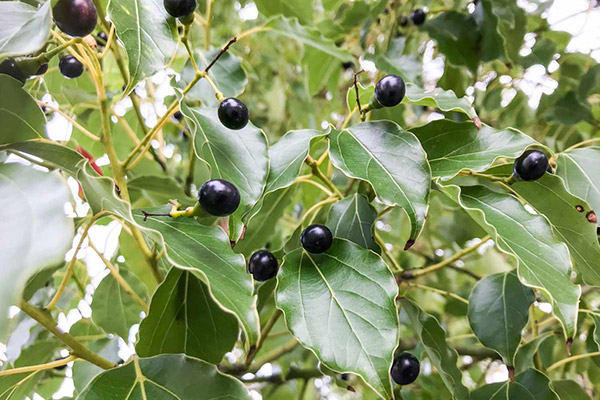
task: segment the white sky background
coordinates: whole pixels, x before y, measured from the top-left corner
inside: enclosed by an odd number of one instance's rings
[[[568,51],[589,53],[600,62],[600,8],[590,9],[597,0],[555,0],[553,5],[544,17],[548,18],[553,30],[567,31],[574,36],[567,49]],[[530,97],[530,106],[536,107],[543,93],[550,94],[556,86],[556,82],[547,76],[545,68],[538,65],[530,67],[525,73],[524,79],[514,83]],[[95,226],[90,231],[90,237],[99,250],[109,258],[113,257],[118,246],[118,237],[121,229],[119,224],[115,222],[105,226]],[[107,272],[101,260],[87,245],[87,239],[78,256],[86,262],[93,283],[88,288],[88,293],[92,293]],[[157,120],[156,115],[166,112],[161,97],[172,94],[167,75],[162,73],[152,79],[159,87],[158,93],[162,94],[153,108],[149,105],[144,111],[145,116],[150,125]],[[59,326],[66,332],[78,319],[91,316],[90,302],[92,297],[88,295],[80,304],[78,309],[59,316]],[[426,80],[436,81],[443,72],[443,58],[432,59],[433,41],[427,47],[425,58],[424,73]],[[49,136],[54,139],[65,139],[69,137],[73,127],[58,115],[48,125]],[[70,178],[69,184],[74,194],[76,205],[75,211],[69,203],[66,212],[71,216],[85,216],[89,208],[87,204],[83,204],[77,195],[78,187],[76,182]],[[489,371],[486,379],[488,383],[507,380],[508,376],[505,367],[496,363]],[[257,7],[251,2],[242,8],[238,3],[236,7],[242,20],[255,20],[258,15]],[[128,344],[121,341],[121,357],[126,360],[133,352],[133,345],[137,331],[136,325],[131,330]],[[72,397],[74,386],[69,377],[54,398],[58,399],[64,396]],[[0,365],[6,359],[5,346],[0,342]],[[368,70],[374,70],[374,65],[361,59],[361,66]],[[521,7],[528,9],[532,5],[526,0],[517,0]],[[534,42],[531,37],[526,42],[526,47],[531,47]],[[97,161],[99,165],[108,164],[104,157]],[[542,305],[544,312],[550,312],[546,303]],[[251,393],[256,400],[261,398],[257,392]],[[505,100],[510,101],[511,93],[507,91]],[[71,377],[71,367],[66,370],[67,376]],[[130,104],[125,101],[121,106],[129,108]],[[11,311],[12,316],[19,310],[14,307]],[[15,157],[11,156],[9,160],[19,162]],[[72,256],[72,251],[67,254],[67,260]],[[79,239],[78,235],[74,241],[74,247]],[[525,47],[522,54],[526,55],[528,51]],[[33,399],[40,400],[40,396],[35,395]]]

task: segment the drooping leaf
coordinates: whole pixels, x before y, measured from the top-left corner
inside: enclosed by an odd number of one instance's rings
[[[216,109],[192,108],[182,105],[182,110],[191,120],[193,126],[195,149],[198,156],[208,163],[211,169],[211,179],[217,178],[224,179],[234,184],[240,192],[241,202],[235,214],[241,218],[257,203],[262,194],[267,178],[269,167],[266,139],[263,132],[250,123],[244,128],[240,130],[231,130],[222,125],[218,119]]]
[[[0,58],[12,56],[25,55],[34,53],[43,47],[49,37],[52,24],[51,17],[51,4],[47,2],[37,8],[22,2],[0,2]]]
[[[560,177],[550,174],[545,174],[542,178],[532,182],[518,182],[511,186],[513,190],[523,197],[534,209],[548,218],[557,237],[568,246],[575,271],[581,275],[584,282],[590,285],[600,285],[600,247],[597,234],[597,222],[589,220],[590,216],[597,217],[588,204],[567,191],[564,181]]]
[[[490,275],[477,282],[470,296],[468,315],[470,326],[477,337],[484,345],[497,351],[502,357],[506,365],[514,367],[514,358],[521,339],[521,333],[529,318],[528,309],[535,299],[533,291],[520,283],[516,273],[512,272]]]
[[[530,368],[520,373],[515,377],[515,381],[524,386],[528,392],[532,394],[535,400],[560,400],[557,395],[550,386],[550,379],[537,369]]]
[[[115,27],[117,37],[123,42],[129,61],[129,80],[125,93],[131,91],[139,81],[154,74],[164,68],[174,55],[177,47],[176,36],[176,20],[168,15],[161,0],[111,0],[108,4],[108,16]]]
[[[408,316],[411,326],[415,331],[427,354],[432,364],[438,371],[443,381],[455,400],[469,399],[469,394],[468,390],[462,383],[462,374],[457,365],[458,353],[446,343],[446,338],[447,334],[434,317],[420,309],[417,305],[407,298],[400,299],[402,309]]]
[[[0,145],[10,144],[10,143],[45,137],[45,127],[46,121],[43,113],[35,101],[22,87],[21,82],[5,74],[0,74],[0,92],[3,94],[0,97],[0,119],[2,123],[0,127]],[[8,3],[1,2],[0,5]]]
[[[58,173],[45,173],[20,164],[0,164],[0,263],[3,277],[0,284],[0,338],[5,334],[9,307],[16,302],[30,276],[41,269],[55,265],[63,261],[66,253],[72,245],[73,231],[73,222],[65,215],[64,206],[69,200],[69,190],[63,178]]]
[[[204,361],[182,355],[162,355],[148,358],[139,358],[135,355],[132,361],[118,368],[103,372],[96,377],[76,399],[81,400],[96,400],[105,399],[109,397],[136,400],[148,399],[159,400],[196,400],[201,393],[202,399],[211,400],[223,399],[234,400],[251,400],[251,397],[241,382],[229,376],[220,373],[216,367]]]
[[[333,130],[330,136],[330,149],[332,163],[350,177],[366,181],[372,185],[379,198],[385,203],[391,205],[398,205],[405,210],[412,224],[410,239],[414,241],[418,236],[423,227],[428,206],[430,187],[431,171],[424,151],[419,142],[413,134],[403,130],[395,123],[388,121],[378,121],[359,124],[343,130]]]
[[[313,13],[313,9],[312,0],[257,0],[256,4],[260,13],[268,17],[269,17],[281,14],[287,17],[297,17],[300,23],[304,24],[308,24],[312,21]]]
[[[394,300],[397,295],[397,288],[393,276],[381,258],[376,254],[346,240],[336,238],[331,248],[323,254],[310,254],[299,248],[286,255],[278,276],[277,304],[284,312],[287,325],[293,335],[306,347],[310,348],[327,367],[339,372],[355,372],[380,395],[389,398],[392,391],[389,372],[398,338],[397,313]]]
[[[141,212],[135,211],[134,217],[138,224],[145,229],[153,230],[160,233],[166,252],[166,256],[171,263],[177,267],[194,272],[201,279],[206,283],[212,296],[224,308],[235,314],[240,322],[248,340],[248,346],[256,343],[260,334],[258,317],[255,306],[257,300],[253,294],[253,282],[250,276],[246,272],[244,257],[233,252],[228,238],[224,231],[218,227],[201,225],[193,219],[183,217],[175,219],[160,217],[148,217],[145,222]],[[155,210],[165,212],[164,208]]]
[[[560,400],[592,400],[585,391],[580,385],[573,381],[569,380],[559,380],[557,381],[552,381],[551,385],[554,390],[558,395]]]
[[[218,365],[226,352],[232,349],[238,336],[238,326],[236,318],[232,315],[222,310],[212,299],[206,286],[191,272],[172,267],[167,276],[153,295],[148,316],[140,323],[139,340],[136,345],[136,353],[143,358],[166,353],[182,353]]]
[[[113,276],[109,273],[100,283],[95,291],[93,301],[91,305],[92,311],[92,320],[107,333],[114,333],[127,340],[131,326],[139,322],[141,318],[140,314],[143,310],[127,293]],[[142,283],[132,274],[122,268],[119,273],[137,294],[143,298],[146,294],[146,290]]]
[[[595,210],[600,214],[600,175],[594,172],[600,169],[600,147],[590,147],[574,149],[567,152],[559,153],[556,161],[557,165],[556,174],[563,178],[567,187],[570,192],[584,200]]]
[[[500,130],[484,125],[480,130],[472,123],[467,122],[459,123],[448,120],[435,120],[424,126],[410,130],[417,136],[426,152],[431,166],[433,177],[451,178],[464,169],[480,172],[488,168],[499,157],[515,158],[522,154],[523,149],[534,143],[533,139],[517,130],[511,128]]]
[[[477,117],[477,115],[470,101],[466,97],[458,98],[454,92],[444,90],[439,88],[435,88],[431,90],[426,90],[408,82],[406,85],[406,94],[403,103],[434,107],[446,112],[451,111],[456,111],[461,112],[473,119]]]
[[[518,274],[524,284],[541,290],[552,300],[553,311],[563,326],[566,335],[569,339],[575,334],[579,299],[581,288],[571,282],[570,277],[572,265],[566,245],[553,236],[551,226],[547,219],[542,216],[529,213],[520,202],[511,195],[495,192],[483,186],[462,187],[451,185],[441,187],[441,190],[460,205],[494,238],[499,249],[513,257],[518,264]]]
[[[357,193],[336,203],[331,207],[326,224],[330,229],[334,237],[345,238],[367,249],[378,250],[373,238],[373,225],[377,215],[376,210],[371,206],[366,198],[362,195]]]

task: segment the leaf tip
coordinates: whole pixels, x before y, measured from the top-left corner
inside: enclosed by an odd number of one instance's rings
[[[410,249],[415,243],[415,240],[411,239],[407,241],[405,247],[404,246],[404,251],[406,251]]]

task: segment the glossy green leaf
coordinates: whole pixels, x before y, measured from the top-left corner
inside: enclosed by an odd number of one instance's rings
[[[414,241],[422,230],[427,212],[430,189],[431,171],[424,151],[416,137],[412,134],[403,130],[395,123],[388,121],[378,121],[359,124],[343,130],[333,130],[330,136],[330,151],[332,163],[350,177],[367,181],[372,185],[379,198],[386,204],[400,206],[405,210],[412,224],[410,239]]]
[[[299,248],[286,255],[278,276],[277,304],[284,312],[287,325],[293,335],[306,347],[312,350],[327,367],[339,372],[352,372],[358,374],[378,393],[386,398],[391,397],[392,389],[389,372],[392,362],[393,353],[398,341],[398,325],[395,299],[398,290],[393,275],[378,255],[346,240],[336,238],[331,248],[323,254],[310,254]]]
[[[81,400],[106,400],[108,396],[117,399],[140,400],[148,399],[157,400],[196,400],[200,394],[203,400],[251,400],[251,397],[241,382],[218,371],[217,367],[200,360],[182,355],[161,355],[156,357],[144,358],[134,357],[132,361],[121,367],[104,372],[98,375],[76,399]]]
[[[297,17],[302,24],[307,24],[311,22],[313,17],[313,9],[312,0],[257,0],[256,2],[259,12],[268,17],[274,16],[280,14],[289,17]]]
[[[92,311],[92,320],[107,333],[114,333],[127,340],[129,336],[129,331],[132,326],[140,321],[142,309],[127,293],[123,288],[110,273],[100,283],[96,289],[91,307]],[[132,274],[122,268],[119,273],[137,294],[143,299],[146,295],[146,290],[142,283]]]
[[[417,81],[417,77],[421,74],[422,68],[422,64],[415,55],[404,54],[405,45],[407,40],[406,38],[401,36],[391,39],[388,50],[385,54],[366,54],[365,59],[374,62],[378,69],[387,73],[401,76],[405,81],[410,82]]]
[[[170,61],[177,49],[175,20],[168,15],[161,0],[110,0],[108,6],[108,16],[115,27],[117,37],[123,42],[129,61],[129,80],[125,92],[132,90],[139,81],[156,73],[164,68]]]
[[[206,286],[191,272],[172,267],[167,276],[153,295],[148,316],[141,322],[139,330],[139,339],[136,345],[136,353],[142,357],[148,357],[160,354],[171,353],[181,353],[201,359],[217,365],[222,359],[224,354],[232,349],[238,337],[238,326],[236,318],[232,315],[222,310],[212,299]]]
[[[575,335],[579,299],[581,288],[571,282],[570,278],[572,265],[566,245],[556,239],[552,233],[552,227],[545,217],[529,213],[518,200],[509,194],[495,192],[483,186],[465,187],[451,186],[442,187],[442,190],[461,206],[494,238],[499,249],[512,256],[518,264],[518,274],[524,284],[541,290],[552,300],[553,311],[563,326],[565,334],[569,339]]]
[[[499,35],[503,48],[506,59],[516,64],[519,60],[519,52],[522,46],[524,40],[524,36],[527,31],[527,27],[525,10],[520,7],[512,0],[482,0],[482,5],[485,17],[485,24],[489,25],[488,29],[492,30],[495,26],[496,31],[493,35]]]
[[[594,172],[600,170],[600,147],[591,147],[574,149],[567,152],[559,153],[556,161],[557,165],[556,174],[563,178],[567,187],[570,192],[586,201],[592,208],[600,213],[600,175]]]
[[[536,352],[537,353],[542,343],[547,339],[553,335],[553,332],[544,332],[538,336],[534,339],[522,345],[518,348],[516,353],[515,358],[514,366],[517,373],[525,370],[529,368],[536,368],[533,361]]]
[[[459,123],[448,120],[435,120],[426,125],[410,130],[417,136],[426,152],[432,171],[433,177],[451,178],[464,169],[480,172],[485,170],[493,164],[499,157],[516,158],[530,145],[536,143],[533,139],[519,131],[511,128],[500,130],[485,125],[479,130],[474,124],[469,122]]]
[[[283,16],[278,16],[269,20],[265,25],[266,28],[288,38],[296,40],[307,46],[313,47],[338,59],[343,62],[354,61],[352,56],[348,51],[343,50],[336,46],[333,40],[326,38],[316,29],[303,26],[299,23],[297,18],[287,18]]]
[[[326,133],[315,130],[305,129],[307,130],[297,130],[288,132],[276,143],[269,148],[270,170],[265,190],[265,193],[270,193],[274,191],[291,185],[298,176],[302,166],[309,153],[311,143],[319,138],[328,135]]]
[[[524,386],[517,382],[513,383],[505,382],[507,383],[495,383],[486,385],[474,391],[471,395],[470,400],[536,400],[532,393],[529,392]]]
[[[506,365],[514,367],[514,357],[521,340],[521,333],[529,318],[529,308],[535,299],[533,291],[520,283],[516,273],[512,272],[489,275],[476,283],[469,299],[468,319],[474,333],[485,346],[493,349],[501,355]]]
[[[434,107],[446,112],[449,111],[456,111],[461,112],[473,119],[477,118],[477,115],[470,101],[466,97],[458,98],[453,91],[447,91],[439,88],[435,88],[430,90],[426,90],[408,82],[406,85],[406,94],[403,103]]]
[[[269,162],[267,152],[267,142],[263,132],[250,123],[244,128],[240,130],[231,130],[222,125],[218,119],[216,109],[192,108],[182,105],[182,110],[192,121],[196,154],[208,163],[211,169],[211,178],[221,178],[233,183],[240,190],[241,202],[235,214],[241,218],[257,203],[263,192],[269,170]]]
[[[37,8],[22,2],[0,2],[0,58],[11,56],[26,55],[39,51],[49,38],[52,23],[51,18],[51,5],[48,1]]]
[[[479,63],[479,59],[477,54],[479,37],[478,31],[474,29],[475,21],[472,15],[460,13],[455,11],[450,11],[441,14],[424,25],[431,38],[437,40],[440,51],[445,54],[448,61],[455,65],[463,65],[468,67],[471,71],[476,71]]]
[[[193,219],[187,218],[149,217],[145,222],[141,212],[135,211],[134,218],[142,228],[153,230],[160,233],[165,246],[167,259],[177,267],[191,271],[201,278],[207,285],[212,296],[223,308],[235,314],[240,322],[248,340],[248,346],[256,343],[260,334],[258,316],[255,305],[257,300],[253,294],[253,282],[250,275],[246,273],[244,257],[233,252],[228,237],[220,227],[201,225]]]
[[[5,74],[0,74],[0,92],[3,94],[0,97],[0,119],[2,123],[0,126],[0,145],[2,145],[43,137],[45,137],[45,127],[46,121],[43,113],[35,101],[22,87],[22,83]]]
[[[63,178],[58,173],[45,173],[20,164],[0,164],[0,262],[3,278],[0,284],[0,337],[5,334],[9,307],[17,301],[29,277],[41,269],[58,264],[63,261],[66,253],[72,245],[73,231],[73,222],[65,215],[64,206],[70,199],[69,190]]]
[[[170,199],[176,199],[183,203],[193,203],[195,199],[185,194],[182,187],[174,178],[166,176],[148,175],[140,175],[128,181],[128,189],[138,190],[157,197],[160,199],[165,199],[165,203]]]
[[[569,193],[565,187],[564,180],[552,174],[545,174],[542,178],[532,182],[518,182],[511,186],[513,190],[521,196],[538,212],[545,215],[553,227],[554,232],[558,238],[568,246],[575,271],[581,275],[584,282],[590,285],[600,285],[600,247],[597,234],[597,224],[588,220],[591,210],[590,206],[585,202]]]
[[[357,193],[336,203],[331,207],[326,224],[330,229],[335,237],[347,239],[365,248],[377,251],[378,247],[375,243],[373,237],[373,225],[378,213],[369,203],[366,197]]]
[[[417,305],[407,298],[400,299],[401,306],[401,310],[407,314],[412,328],[416,333],[434,367],[438,370],[443,381],[455,400],[469,399],[469,394],[468,390],[462,383],[462,374],[457,365],[458,353],[446,343],[447,334],[441,326],[437,319],[429,314],[421,310]]]
[[[585,391],[580,385],[573,381],[569,380],[559,380],[557,381],[552,381],[552,386],[554,390],[558,395],[560,400],[592,400]]]
[[[557,395],[550,386],[550,381],[548,377],[536,369],[530,368],[520,373],[515,377],[515,381],[525,387],[535,400],[560,400]]]

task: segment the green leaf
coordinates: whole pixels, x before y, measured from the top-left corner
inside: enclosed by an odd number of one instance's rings
[[[553,332],[544,332],[538,336],[534,339],[522,345],[518,348],[515,356],[515,360],[514,365],[517,372],[523,371],[529,368],[536,368],[533,361],[536,351],[537,353],[540,347],[543,342],[554,334]]]
[[[422,70],[422,63],[413,55],[404,54],[406,39],[405,37],[396,37],[391,40],[386,54],[366,54],[364,59],[374,62],[378,69],[387,73],[399,75],[407,82],[413,82],[417,80]],[[366,102],[361,104],[368,104],[369,98]]]
[[[485,33],[483,37],[488,39],[484,41],[482,46],[484,52],[489,51],[488,46],[495,51],[499,46],[502,54],[509,61],[517,65],[520,57],[519,52],[524,40],[524,36],[527,31],[527,18],[524,10],[511,0],[482,0],[481,6],[483,10],[484,20],[483,24]],[[483,57],[486,59],[491,59],[491,57]]]
[[[329,134],[316,130],[307,129],[303,130],[296,130],[288,132],[276,143],[269,148],[270,170],[265,190],[266,194],[276,191],[276,190],[290,186],[298,176],[305,159],[307,158],[311,144],[318,139]]]
[[[253,282],[250,276],[246,272],[244,257],[233,252],[229,241],[224,231],[219,227],[201,225],[193,219],[183,217],[175,219],[160,217],[150,217],[145,221],[140,212],[135,212],[134,217],[138,224],[145,229],[153,230],[161,234],[168,260],[177,267],[191,271],[201,278],[207,285],[214,299],[225,309],[235,314],[240,322],[248,340],[247,346],[255,344],[260,335],[258,316],[256,309],[256,299],[253,293]]]
[[[440,51],[445,54],[448,61],[455,65],[462,65],[466,66],[472,71],[476,71],[479,63],[477,51],[479,36],[478,30],[474,29],[475,21],[472,15],[452,11],[442,13],[437,17],[429,21],[424,25],[431,38],[437,40]]]
[[[527,324],[529,317],[529,308],[535,299],[534,292],[529,288],[523,286],[514,272],[489,275],[477,282],[470,296],[468,314],[470,326],[477,337],[485,346],[493,349],[499,353],[507,366],[514,366],[514,357],[521,340],[521,332]]]
[[[52,266],[64,261],[65,254],[72,247],[73,229],[73,221],[65,216],[64,205],[70,201],[69,189],[64,179],[58,173],[45,173],[20,164],[0,164],[0,251],[0,262],[3,278],[0,285],[0,338],[5,334],[9,307],[16,302],[30,276],[43,268]]]
[[[452,111],[456,111],[461,112],[473,119],[478,119],[475,109],[472,107],[472,103],[466,97],[458,98],[453,91],[437,88],[426,90],[408,82],[406,85],[406,94],[403,103],[410,104],[433,107],[437,108],[445,112]]]
[[[193,203],[195,199],[185,194],[181,185],[173,178],[168,176],[148,175],[141,175],[129,180],[128,181],[128,188],[130,189],[142,191],[150,195],[155,196],[159,199],[164,200],[163,203],[166,203],[170,199],[175,199],[179,200],[183,203]]]
[[[160,354],[171,353],[183,353],[214,364],[219,364],[224,354],[232,349],[238,337],[238,326],[236,318],[232,315],[222,310],[212,299],[206,286],[195,276],[191,272],[172,267],[167,276],[153,295],[148,316],[140,323],[139,340],[136,345],[136,353],[142,357],[148,357]]]
[[[600,170],[600,147],[591,147],[587,148],[580,148],[561,153],[559,153],[556,161],[557,165],[556,174],[564,179],[567,189],[573,194],[584,200],[595,210],[600,211],[600,175],[594,172]]]
[[[529,213],[520,202],[511,195],[492,191],[484,186],[465,187],[451,186],[441,186],[441,190],[468,212],[474,220],[494,238],[499,249],[505,253],[511,255],[518,264],[518,274],[524,284],[542,290],[552,301],[554,313],[562,324],[567,337],[571,339],[575,335],[579,297],[582,289],[570,281],[571,263],[567,246],[553,236],[551,226],[545,217]]]
[[[417,305],[407,298],[400,299],[401,306],[401,310],[407,314],[412,328],[416,333],[428,356],[432,364],[438,371],[444,383],[452,395],[455,400],[469,399],[469,393],[466,387],[462,383],[462,374],[460,370],[457,366],[458,353],[446,343],[447,334],[440,325],[436,318],[421,310]]]
[[[313,11],[312,0],[257,0],[256,3],[258,10],[264,15],[268,17],[274,16],[280,14],[289,17],[297,17],[302,24],[308,24],[312,21],[313,15]]]
[[[355,194],[336,203],[331,207],[326,224],[331,230],[334,237],[347,239],[359,245],[364,248],[377,251],[378,247],[375,243],[373,237],[373,225],[378,213],[369,203],[366,197],[355,192]]]
[[[340,60],[312,47],[306,47],[304,51],[302,62],[306,69],[308,77],[308,88],[310,95],[314,96],[320,92],[332,79],[337,81],[341,72],[340,64]]]
[[[538,212],[545,215],[551,224],[554,232],[559,239],[566,244],[569,249],[575,271],[579,273],[588,285],[600,285],[600,266],[598,262],[600,258],[600,247],[597,234],[597,223],[588,221],[591,210],[590,205],[568,192],[562,179],[552,174],[545,174],[542,178],[532,182],[518,182],[510,187],[521,196]]]
[[[218,119],[216,109],[192,108],[182,105],[182,110],[192,121],[196,154],[209,164],[211,171],[211,179],[220,178],[233,183],[240,190],[241,202],[235,214],[242,219],[258,201],[263,192],[269,170],[269,162],[267,152],[267,142],[263,132],[250,123],[244,128],[240,130],[231,130],[223,126]]]
[[[536,400],[532,393],[531,393],[522,385],[516,382],[514,383],[507,382],[505,383],[495,383],[486,385],[474,391],[471,395],[470,400]]]
[[[109,396],[113,398],[136,400],[148,399],[157,400],[196,400],[200,394],[202,399],[209,400],[225,399],[230,400],[251,400],[251,397],[241,382],[218,371],[217,367],[200,360],[181,355],[161,355],[156,357],[146,358],[138,358],[134,356],[133,361],[121,367],[103,372],[96,377],[76,399],[81,400],[104,400]]]
[[[128,339],[131,326],[139,322],[141,318],[140,314],[143,310],[127,293],[123,288],[110,273],[100,283],[96,289],[91,306],[92,312],[92,320],[107,333],[114,333],[126,340]],[[147,295],[145,287],[135,276],[124,269],[120,269],[119,273],[138,295],[143,298]]]
[[[44,3],[39,8],[20,2],[0,2],[0,58],[31,54],[41,49],[49,37],[52,24],[51,15],[51,6],[49,2]]]
[[[153,75],[157,72],[165,68],[175,54],[177,48],[175,19],[169,16],[164,7],[163,0],[110,0],[107,9],[109,18],[116,28],[116,35],[123,43],[128,56],[129,64],[129,80],[125,93],[131,91],[140,80]]]
[[[535,400],[560,400],[550,386],[550,381],[548,377],[541,372],[532,368],[530,368],[519,374],[515,377],[515,381],[525,387]]]
[[[46,121],[43,113],[35,101],[22,87],[21,82],[5,74],[0,74],[0,92],[3,94],[0,97],[0,119],[2,123],[0,127],[0,145],[13,143],[41,137],[45,137],[45,127]]]
[[[284,312],[287,325],[291,333],[306,347],[312,350],[327,367],[338,372],[352,372],[357,374],[380,395],[386,398],[391,398],[392,388],[389,372],[392,362],[393,353],[398,341],[398,325],[395,301],[398,290],[393,275],[378,255],[344,239],[335,239],[331,248],[323,254],[310,254],[299,248],[286,255],[278,276],[277,304]]]
[[[585,391],[580,385],[573,381],[569,380],[558,380],[551,383],[554,390],[558,395],[560,400],[592,400]]]
[[[424,151],[416,137],[409,132],[403,130],[396,124],[390,121],[378,121],[359,124],[343,130],[333,130],[330,136],[330,148],[332,164],[350,177],[367,181],[372,185],[379,198],[388,205],[398,205],[405,210],[412,224],[410,239],[414,241],[422,230],[427,212],[430,189],[431,171]]]
[[[469,122],[459,123],[448,120],[435,120],[426,125],[410,130],[417,136],[426,152],[432,171],[433,177],[451,178],[465,169],[480,172],[487,170],[499,157],[515,158],[519,156],[527,146],[536,143],[533,139],[519,131],[511,128],[500,130],[485,125],[479,130],[474,124]]]
[[[298,41],[306,45],[314,48],[332,56],[343,62],[353,61],[352,55],[347,51],[336,46],[333,40],[326,38],[317,29],[305,27],[299,23],[297,18],[287,18],[282,16],[278,16],[271,19],[265,24],[265,28],[273,31],[281,35]]]

